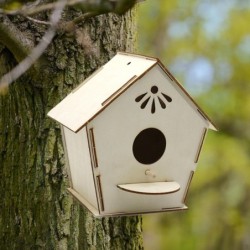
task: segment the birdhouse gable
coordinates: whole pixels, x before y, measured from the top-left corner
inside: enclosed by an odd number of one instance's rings
[[[200,116],[201,116],[207,121],[209,129],[217,131],[218,130],[216,126],[213,122],[208,116],[202,109],[189,94],[185,89],[183,86],[168,70],[161,62],[162,61],[158,60],[158,64],[163,71],[168,77],[170,81],[171,82],[175,85],[177,90],[182,96],[191,106],[192,104],[193,109],[195,109]]]

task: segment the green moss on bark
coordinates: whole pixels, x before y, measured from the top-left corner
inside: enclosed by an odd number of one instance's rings
[[[86,45],[80,43],[77,31],[74,36],[67,37],[65,34],[57,37],[49,47],[40,63],[40,70],[33,75],[27,74],[11,85],[7,94],[0,96],[0,188],[1,192],[0,207],[0,249],[56,249],[60,250],[69,249],[125,249],[142,249],[141,217],[125,217],[96,219],[87,211],[71,198],[66,189],[68,185],[68,178],[65,167],[64,154],[59,125],[46,116],[47,112],[69,93],[78,84],[101,65],[107,61],[118,51],[132,51],[134,39],[133,13],[129,12],[124,17],[110,14],[91,19],[79,28],[88,39],[90,50],[86,50]],[[0,73],[4,75],[13,65],[15,60],[8,50],[2,48],[0,52]]]

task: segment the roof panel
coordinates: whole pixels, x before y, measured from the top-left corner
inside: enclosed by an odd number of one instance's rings
[[[70,129],[75,132],[77,131],[102,109],[104,108],[102,104],[104,102],[131,79],[135,76],[139,77],[157,63],[156,59],[133,55],[129,54],[119,53],[114,57],[100,69],[83,82],[78,88],[71,93],[50,111],[47,116],[49,116]]]

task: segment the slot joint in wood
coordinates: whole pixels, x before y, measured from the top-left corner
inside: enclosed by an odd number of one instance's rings
[[[91,156],[93,165],[96,169],[98,166],[98,161],[97,157],[96,148],[94,134],[93,128],[91,128],[90,127],[89,132],[90,137],[89,135],[90,142],[91,152],[92,158]]]
[[[203,130],[201,139],[197,150],[196,156],[194,162],[195,163],[197,163],[198,162],[201,150],[205,137],[207,130],[205,127]]]
[[[194,173],[194,171],[191,171],[190,174],[187,184],[185,192],[183,198],[183,203],[185,204],[187,196],[190,186]]]
[[[104,211],[104,203],[102,189],[101,182],[101,178],[99,174],[98,176],[96,176],[97,185],[98,195],[99,193],[100,207],[101,211]]]
[[[203,119],[207,121],[208,120],[206,116],[204,114],[200,109],[197,109],[198,113],[203,117]]]
[[[131,85],[137,77],[135,74],[132,78],[131,78],[122,86],[108,98],[103,102],[102,101],[102,106],[106,106],[107,104],[111,102],[117,97]]]

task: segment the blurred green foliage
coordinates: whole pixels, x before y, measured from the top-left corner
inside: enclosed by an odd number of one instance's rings
[[[6,0],[2,0],[2,1],[0,0],[0,9],[1,8],[5,10],[16,10],[20,9],[25,2],[26,1],[20,1]]]
[[[202,152],[189,192],[187,204],[190,210],[180,212],[148,215],[144,216],[145,249],[197,250],[229,250],[250,249],[250,107],[250,9],[249,0],[211,0],[178,0],[168,1],[164,0],[154,1],[147,0],[139,5],[138,23],[138,45],[140,53],[159,57],[170,70],[174,74],[212,119],[219,128],[219,132],[209,131]]]

